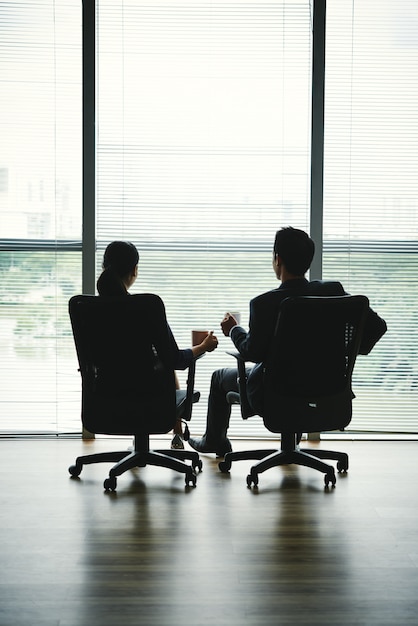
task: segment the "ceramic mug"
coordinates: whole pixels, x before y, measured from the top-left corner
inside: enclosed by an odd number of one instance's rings
[[[209,331],[207,330],[193,330],[191,331],[192,337],[192,346],[195,346],[201,344],[202,342],[206,337],[209,333]]]

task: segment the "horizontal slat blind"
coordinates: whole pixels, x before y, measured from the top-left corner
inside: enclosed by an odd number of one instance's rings
[[[308,229],[311,20],[309,2],[154,2],[107,2],[97,1],[98,81],[98,274],[104,245],[116,237],[132,239],[141,251],[140,278],[134,290],[153,291],[165,298],[169,320],[181,347],[189,346],[192,327],[217,328],[226,309],[241,310],[243,325],[247,325],[249,298],[276,285],[269,263],[274,230],[287,223]],[[19,0],[1,5],[0,20],[1,143],[0,162],[0,342],[3,356],[0,379],[0,431],[60,432],[80,430],[80,385],[67,315],[67,299],[81,287],[81,3],[58,0]],[[378,4],[370,0],[327,0],[324,249],[324,277],[341,279],[350,293],[367,293],[373,305],[388,321],[389,332],[369,357],[359,357],[355,375],[356,402],[351,428],[366,431],[417,432],[417,195],[417,4],[410,0]],[[220,348],[198,363],[198,384],[203,396],[193,415],[193,432],[202,432],[210,375],[214,368],[233,365],[225,352],[232,344],[220,335]],[[266,435],[258,419],[243,424],[234,408],[231,434]]]
[[[348,292],[368,294],[372,305],[388,322],[389,331],[369,357],[359,357],[355,372],[356,399],[352,429],[387,432],[418,432],[418,326],[417,322],[418,224],[418,50],[417,46],[418,4],[413,0],[377,3],[372,0],[329,0],[327,14],[324,205],[324,277],[341,278]]]
[[[248,301],[256,295],[277,285],[271,266],[271,252],[275,231],[285,224],[308,229],[309,211],[310,86],[311,32],[310,2],[209,2],[198,0],[153,2],[97,0],[98,81],[97,230],[99,243],[98,272],[104,245],[115,238],[131,239],[140,249],[139,279],[132,290],[157,292],[165,301],[168,318],[180,348],[189,347],[192,328],[214,329],[220,340],[219,349],[198,362],[197,384],[203,396],[193,413],[192,432],[203,432],[210,376],[215,368],[235,365],[225,351],[232,348],[230,340],[220,335],[219,323],[226,310],[240,310],[244,326],[248,323]],[[235,408],[230,434],[253,435],[266,432],[258,418],[243,424]]]
[[[81,122],[81,3],[58,0],[1,2],[0,15],[0,134],[1,138],[0,161],[0,344],[2,357],[0,363],[0,432],[51,432],[80,431],[80,385],[67,310],[68,297],[81,290]]]

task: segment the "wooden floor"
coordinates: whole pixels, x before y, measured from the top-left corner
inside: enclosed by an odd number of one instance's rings
[[[329,441],[318,444],[324,448],[348,451],[351,460],[348,475],[338,479],[336,489],[324,490],[323,475],[306,468],[275,468],[261,475],[258,489],[247,489],[248,462],[236,463],[228,476],[220,473],[213,455],[202,455],[204,465],[195,488],[185,488],[184,478],[170,470],[150,467],[133,471],[119,478],[117,492],[103,492],[108,465],[86,466],[78,480],[70,478],[67,469],[77,455],[101,450],[126,449],[130,440],[100,439],[89,443],[74,439],[34,440],[0,440],[1,506],[0,626],[41,626],[208,625],[224,626],[327,625],[418,625],[418,442]]]

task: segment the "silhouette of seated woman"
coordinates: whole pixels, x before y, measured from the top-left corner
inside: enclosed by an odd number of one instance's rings
[[[97,289],[100,296],[123,297],[130,296],[128,291],[136,281],[138,273],[139,254],[136,247],[131,242],[123,241],[113,241],[107,247],[104,254],[101,273],[97,281]],[[175,366],[176,370],[186,370],[195,358],[207,352],[211,352],[217,348],[218,341],[212,330],[200,344],[186,349],[179,349],[170,327],[168,326],[169,333],[171,340]],[[177,419],[173,432],[173,438],[171,444],[172,449],[184,449],[181,417]],[[180,388],[179,382],[176,375],[176,388]]]

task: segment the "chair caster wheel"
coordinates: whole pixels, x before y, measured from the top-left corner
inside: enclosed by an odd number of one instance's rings
[[[325,487],[329,487],[330,482],[333,488],[336,484],[336,479],[334,471],[332,471],[325,475],[324,478]]]
[[[193,451],[190,457],[191,465],[193,469],[194,473],[195,472],[197,468],[200,471],[202,471],[203,465],[198,453]]]
[[[221,461],[218,465],[219,468],[222,473],[228,473],[231,468],[231,462],[230,462],[223,460],[225,461]]]
[[[258,474],[254,473],[250,473],[247,477],[246,481],[249,488],[251,488],[252,484],[256,487],[258,486]]]
[[[115,491],[117,483],[117,481],[116,477],[108,477],[110,478],[106,478],[104,482],[104,489],[107,491],[112,490],[110,491]]]
[[[193,470],[196,471],[196,469],[198,469],[200,473],[202,471],[203,465],[202,461],[200,459],[196,462],[192,463]]]
[[[76,463],[77,464],[71,465],[68,469],[68,470],[71,476],[76,477],[78,477],[80,474],[82,470],[82,465],[80,465]]]
[[[342,472],[346,473],[348,469],[348,459],[347,461],[343,461],[339,460],[338,462],[337,460],[337,469],[339,473],[343,473]]]
[[[196,474],[193,471],[191,467],[190,469],[185,475],[185,482],[186,486],[190,486],[190,485],[194,487],[196,486],[197,478]]]

